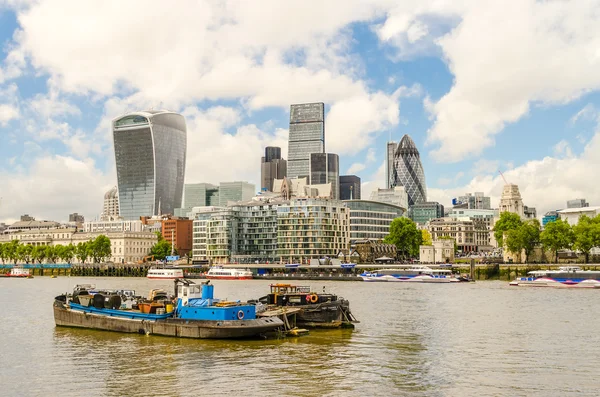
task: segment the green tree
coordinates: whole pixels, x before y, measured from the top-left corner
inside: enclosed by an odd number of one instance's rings
[[[152,255],[158,260],[164,260],[166,257],[171,255],[171,244],[167,241],[163,239],[159,239],[159,241],[152,247],[150,251],[150,255]],[[175,249],[174,253],[177,254],[177,250]]]
[[[589,259],[589,254],[592,248],[600,245],[600,216],[596,216],[595,218],[591,218],[583,214],[579,219],[577,224],[573,226],[574,238],[574,242],[573,247],[583,253],[585,257],[585,263],[588,263]]]
[[[82,242],[78,243],[75,247],[74,253],[77,258],[83,265],[90,255],[90,251],[89,244],[90,246],[90,241],[86,242]]]
[[[35,247],[38,251],[37,256],[38,254],[38,259],[40,264],[44,262],[44,261],[47,257],[47,246],[39,246]]]
[[[419,247],[422,243],[423,239],[421,232],[417,228],[415,223],[411,219],[404,217],[394,219],[390,225],[390,230],[388,235],[384,239],[385,243],[393,244],[397,247],[399,254],[405,257],[414,257],[418,255]]]
[[[6,243],[5,247],[5,251],[6,257],[14,263],[15,263],[15,265],[19,258],[18,251],[20,244],[19,240],[13,240],[8,243]]]
[[[58,251],[56,246],[46,246],[46,255],[48,259],[51,263],[56,263],[58,256]]]
[[[28,264],[30,263],[31,259],[31,255],[33,250],[33,246],[29,244],[20,244],[17,249],[17,255],[20,260]]]
[[[428,230],[424,229],[421,230],[422,238],[422,245],[433,245],[432,238],[432,237]]]
[[[502,212],[500,215],[500,219],[495,223],[494,228],[494,236],[498,244],[498,247],[503,247],[504,243],[503,239],[504,233],[510,230],[514,230],[523,224],[518,214],[513,213],[509,212]]]
[[[70,264],[73,257],[75,253],[75,247],[74,245],[70,243],[69,245],[63,247],[59,252],[59,258],[64,261]]]
[[[541,227],[538,219],[534,219],[523,223],[517,229],[509,229],[506,233],[506,239],[505,244],[510,252],[520,255],[523,250],[525,253],[525,263],[528,263],[529,256],[533,250],[540,242]]]
[[[1,259],[3,264],[4,264],[7,257],[6,249],[7,243],[0,243],[0,261]]]
[[[90,255],[93,259],[94,263],[98,263],[103,262],[106,258],[111,256],[112,253],[111,248],[111,244],[110,240],[107,236],[103,235],[98,235],[94,240],[90,242],[89,247]]]
[[[554,262],[558,264],[558,250],[571,248],[575,240],[575,236],[572,227],[565,221],[559,218],[555,221],[547,223],[540,235],[540,240],[544,249],[553,251],[554,257]]]

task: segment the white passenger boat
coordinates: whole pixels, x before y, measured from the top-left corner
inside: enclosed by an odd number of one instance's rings
[[[206,275],[206,279],[215,279],[238,280],[243,280],[252,279],[253,277],[252,271],[247,269],[225,268],[219,266],[215,266],[210,268]]]
[[[590,270],[585,271],[576,266],[561,267],[557,270],[540,270],[528,272],[528,277],[519,277],[510,283],[511,286],[542,287],[569,288],[600,288],[600,271]]]
[[[184,278],[184,274],[182,269],[172,268],[153,268],[148,269],[147,279],[171,279]]]
[[[461,281],[457,276],[453,274],[451,270],[445,269],[433,269],[426,266],[417,265],[405,268],[381,269],[374,272],[365,272],[359,275],[364,281],[375,282],[411,282],[434,283],[444,283],[457,282]]]

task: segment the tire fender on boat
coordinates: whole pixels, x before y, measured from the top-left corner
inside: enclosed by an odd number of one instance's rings
[[[237,318],[240,320],[242,320],[244,317],[244,312],[243,310],[239,310],[237,314]]]
[[[317,303],[319,299],[319,298],[317,294],[311,294],[310,297],[310,302],[313,303]]]

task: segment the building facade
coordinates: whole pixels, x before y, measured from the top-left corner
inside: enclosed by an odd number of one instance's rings
[[[428,222],[426,226],[432,237],[432,241],[440,240],[444,238],[451,238],[456,242],[458,250],[465,252],[473,252],[490,250],[490,231],[485,222],[474,220],[459,220],[446,217],[434,219]]]
[[[405,210],[401,207],[386,203],[363,200],[346,200],[344,202],[349,210],[349,220],[350,228],[349,235],[351,245],[360,240],[365,240],[380,241],[388,235],[391,222],[395,219],[404,215]]]
[[[509,212],[518,214],[522,219],[524,216],[524,207],[518,185],[512,184],[506,184],[504,186],[500,202],[500,208],[499,206],[500,213],[505,212]]]
[[[83,230],[88,233],[95,233],[118,232],[139,232],[144,231],[144,225],[141,220],[132,221],[120,220],[113,220],[111,221],[91,221],[83,223]]]
[[[274,179],[282,179],[287,176],[287,161],[281,158],[281,149],[278,147],[265,147],[265,156],[261,158],[261,191],[273,191],[273,183]]]
[[[235,213],[238,219],[236,236],[237,240],[237,250],[232,256],[232,261],[239,263],[254,263],[257,261],[261,263],[272,262],[276,262],[280,259],[277,256],[277,243],[278,239],[277,228],[277,209],[280,202],[277,201],[273,202],[270,201],[264,202],[253,201],[232,206],[231,208]]]
[[[397,186],[390,189],[379,189],[379,188],[371,193],[370,200],[385,203],[391,204],[402,208],[406,211],[409,207],[408,202],[408,196],[404,186]]]
[[[85,222],[85,220],[84,216],[77,213],[71,213],[73,214],[69,214],[69,222],[75,223],[77,224],[81,224]]]
[[[127,220],[136,220],[143,216],[150,216],[162,213],[174,213],[175,208],[181,208],[185,173],[187,138],[185,118],[181,115],[173,112],[148,110],[126,114],[113,120],[112,126],[118,184],[119,206],[120,215]]]
[[[291,105],[290,112],[290,118],[288,148],[287,176],[291,178],[296,178],[309,177],[309,165],[311,153],[325,153],[324,107],[324,103],[310,103],[308,104],[301,104]]]
[[[450,239],[444,239],[440,240],[432,241],[432,245],[420,245],[419,250],[420,254],[419,259],[421,263],[450,263],[454,262],[455,256],[454,245],[454,241]]]
[[[339,157],[337,154],[327,153],[311,153],[309,165],[309,180],[311,185],[320,185],[331,184],[331,198],[335,199],[339,199]]]
[[[453,206],[460,206],[469,209],[491,209],[491,200],[489,196],[484,196],[484,192],[475,192],[474,194],[468,193],[453,200]]]
[[[408,205],[411,206],[417,203],[427,202],[427,190],[424,171],[420,158],[420,154],[414,142],[408,135],[404,135],[397,147],[394,157],[393,167],[389,172],[391,180],[390,187],[404,186],[408,196]]]
[[[542,219],[542,226],[544,227],[549,223],[556,221],[559,217],[558,212],[556,211],[548,211]]]
[[[361,200],[361,180],[359,176],[353,175],[344,175],[339,177],[340,200]]]
[[[582,208],[589,207],[589,203],[585,200],[587,199],[574,199],[572,200],[568,200],[567,203],[567,208]]]
[[[103,206],[103,210],[100,217],[100,220],[106,221],[118,219],[120,215],[119,210],[119,201],[118,190],[116,186],[105,193],[104,197]]]
[[[394,187],[395,180],[394,177],[395,173],[394,172],[394,164],[395,156],[398,146],[398,144],[394,142],[388,142],[386,146],[386,167],[385,171],[386,185],[386,189],[390,189]]]
[[[234,182],[221,182],[219,186],[219,207],[225,207],[232,203],[249,200],[256,195],[256,190],[255,185],[247,182],[238,181]]]
[[[192,250],[193,240],[193,221],[188,219],[170,218],[162,221],[161,233],[164,239],[176,249],[179,256],[181,257],[188,256]]]
[[[425,225],[429,221],[433,219],[444,217],[444,206],[437,202],[426,202],[415,204],[409,207],[408,213],[410,218],[416,223],[420,225]]]
[[[600,206],[595,206],[591,207],[587,207],[575,208],[571,208],[559,210],[557,212],[560,218],[561,219],[567,221],[571,226],[575,225],[579,222],[579,218],[583,215],[593,218],[600,214]]]

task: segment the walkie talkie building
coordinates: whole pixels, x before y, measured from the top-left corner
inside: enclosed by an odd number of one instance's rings
[[[419,153],[414,142],[408,135],[404,135],[398,145],[394,154],[393,165],[388,161],[388,167],[392,166],[392,170],[388,169],[388,173],[390,176],[390,184],[392,189],[396,186],[404,186],[408,196],[408,202],[409,206],[427,201],[427,190],[424,172]]]
[[[117,175],[120,216],[128,220],[137,220],[141,216],[151,216],[160,213],[173,214],[175,208],[181,207],[185,173],[187,137],[185,120],[182,115],[168,111],[150,110],[130,113],[113,120],[112,125]]]

